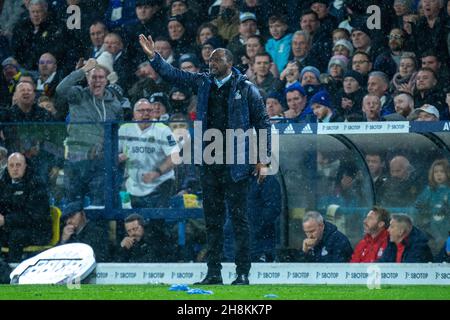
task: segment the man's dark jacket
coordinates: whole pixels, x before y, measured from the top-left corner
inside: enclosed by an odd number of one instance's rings
[[[433,262],[433,257],[431,251],[428,245],[428,239],[426,235],[421,231],[414,226],[412,230],[407,238],[402,241],[405,247],[401,260],[402,263],[418,263]],[[395,263],[397,254],[397,245],[393,242],[389,242],[382,256],[377,262],[388,262]]]
[[[353,251],[350,243],[348,239],[344,234],[337,230],[336,226],[326,221],[324,222],[325,226],[322,238],[317,245],[306,253],[302,251],[305,262],[326,263],[345,263],[350,261]]]
[[[245,132],[254,127],[258,132],[258,129],[267,129],[267,153],[271,151],[270,142],[271,126],[265,108],[264,102],[257,88],[234,68],[233,69],[234,76],[232,79],[230,94],[228,100],[228,120],[227,129],[241,129]],[[192,88],[193,92],[197,91],[198,102],[197,103],[197,120],[202,122],[202,132],[208,129],[207,123],[208,103],[211,86],[214,85],[214,77],[208,73],[194,73],[182,71],[173,67],[164,61],[158,53],[155,53],[155,57],[150,62],[155,71],[166,81],[178,86]],[[247,164],[236,164],[230,165],[231,174],[234,181],[238,181],[242,179],[250,177],[252,170],[252,165]],[[244,146],[248,156],[249,144],[248,139],[245,139],[245,146],[234,143],[235,147],[234,150],[241,150]],[[200,163],[200,159],[195,159],[195,163]],[[264,162],[268,159],[261,159],[259,160]]]

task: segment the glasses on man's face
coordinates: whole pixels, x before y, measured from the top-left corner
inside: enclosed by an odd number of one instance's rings
[[[365,63],[369,63],[369,61],[367,60],[362,60],[360,61],[352,61],[353,64],[357,65],[361,65]]]
[[[402,35],[394,34],[393,35],[389,35],[388,38],[388,39],[392,40],[393,39],[399,40],[397,39],[402,39],[403,37]]]
[[[54,62],[50,60],[39,60],[39,64],[44,65],[44,64],[51,65],[49,64],[54,64]]]

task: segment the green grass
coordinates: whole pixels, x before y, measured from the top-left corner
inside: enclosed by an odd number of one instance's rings
[[[369,290],[366,286],[352,285],[345,286],[329,285],[256,285],[237,287],[228,285],[220,286],[201,286],[202,289],[214,291],[214,295],[191,295],[184,292],[178,292],[168,291],[169,285],[81,285],[80,289],[70,289],[66,286],[38,285],[0,285],[0,300],[429,300],[450,300],[450,286],[383,286],[378,290]],[[263,298],[267,294],[274,294],[279,297],[275,299]]]

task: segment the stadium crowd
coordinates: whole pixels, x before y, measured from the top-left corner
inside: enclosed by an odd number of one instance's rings
[[[84,206],[104,204],[104,122],[158,120],[159,124],[131,123],[122,125],[119,131],[118,163],[121,171],[116,182],[131,200],[131,208],[169,208],[185,194],[202,195],[196,166],[191,165],[173,165],[171,155],[182,151],[190,121],[196,120],[197,95],[188,84],[177,87],[165,82],[152,66],[139,45],[139,34],[152,35],[156,50],[167,63],[188,72],[207,72],[212,51],[223,46],[233,53],[235,71],[244,74],[258,88],[266,103],[266,110],[272,122],[433,121],[450,120],[450,0],[307,0],[301,1],[239,0],[89,0],[2,0],[0,4],[0,174],[0,242],[13,249],[8,256],[9,261],[19,261],[24,246],[49,239],[50,222],[44,219],[50,204],[64,209],[60,243],[79,241],[92,244],[99,261],[155,262],[160,261],[204,261],[206,236],[203,220],[190,220],[187,224],[187,241],[182,250],[177,247],[176,226],[162,220],[147,222],[134,213],[118,225],[114,241],[108,238],[109,222],[88,220],[83,210]],[[407,155],[374,153],[364,155],[374,183],[378,204],[384,207],[413,207],[420,219],[415,223],[406,215],[391,215],[379,206],[371,209],[364,223],[365,238],[353,250],[348,239],[316,211],[306,213],[303,220],[305,239],[296,257],[297,261],[332,262],[421,262],[449,260],[449,249],[442,248],[450,229],[450,167],[446,159],[432,159],[432,165],[418,173]],[[282,201],[279,182],[271,177],[260,185],[252,181],[248,198],[252,244],[252,261],[278,261],[275,245]],[[358,169],[344,161],[329,162],[325,154],[317,154],[318,167],[327,166],[323,173],[327,183],[317,207],[333,204],[360,206],[363,202]],[[65,12],[69,4],[81,7],[81,28],[69,28],[71,14]],[[370,15],[365,11],[371,4],[380,7],[379,27],[369,28]]]

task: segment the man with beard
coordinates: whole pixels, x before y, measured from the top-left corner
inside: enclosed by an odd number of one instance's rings
[[[397,71],[400,63],[400,59],[403,53],[404,53],[405,33],[402,29],[395,28],[390,31],[388,38],[389,40],[388,45],[389,49],[385,51],[376,57],[374,64],[374,70],[381,71],[387,74],[390,80]]]
[[[389,237],[388,229],[390,216],[388,211],[380,207],[374,207],[367,215],[363,222],[364,232],[365,233],[364,237],[356,246],[350,262],[357,263],[372,263],[377,261],[382,255],[388,243]]]

